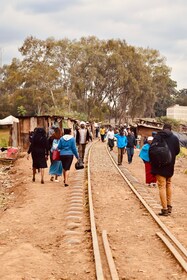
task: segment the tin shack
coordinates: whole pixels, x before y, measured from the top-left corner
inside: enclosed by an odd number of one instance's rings
[[[140,143],[140,147],[144,144],[144,140],[149,136],[151,136],[153,132],[157,132],[161,130],[163,127],[163,123],[159,122],[154,121],[156,120],[146,119],[137,119],[136,124],[136,128],[137,140],[138,138]]]
[[[17,142],[19,147],[20,147],[21,151],[27,151],[30,143],[29,140],[29,132],[33,131],[35,127],[41,127],[45,128],[46,132],[48,133],[52,125],[58,126],[61,129],[68,127],[74,129],[75,126],[77,121],[73,119],[61,116],[52,116],[47,115],[43,116],[20,116],[18,117],[19,121],[18,126],[18,130],[17,134],[18,140]]]

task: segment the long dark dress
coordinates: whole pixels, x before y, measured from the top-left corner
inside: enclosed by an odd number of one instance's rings
[[[33,168],[39,169],[40,168],[47,168],[47,164],[46,157],[48,154],[48,150],[47,139],[45,131],[43,128],[37,128],[37,129],[33,137],[32,136],[31,144],[28,151],[28,154],[31,153],[33,162]]]

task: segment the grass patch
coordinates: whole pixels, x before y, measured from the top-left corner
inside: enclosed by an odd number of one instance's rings
[[[186,161],[187,155],[187,148],[183,147],[182,148],[181,146],[179,155],[177,155],[177,158],[185,158]],[[187,170],[186,168],[183,172],[186,176],[187,174]]]
[[[6,147],[8,146],[9,138],[9,128],[0,128],[0,147]]]
[[[179,157],[187,157],[187,148],[183,147],[180,148],[180,152],[178,156]]]

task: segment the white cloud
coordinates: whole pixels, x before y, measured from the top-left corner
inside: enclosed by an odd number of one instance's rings
[[[19,57],[18,49],[23,43],[26,37],[31,35],[41,39],[52,37],[59,39],[66,37],[70,39],[78,39],[83,36],[88,36],[93,35],[101,39],[107,39],[111,38],[124,40],[129,44],[136,46],[148,47],[159,50],[161,54],[166,57],[168,66],[172,68],[172,78],[178,82],[178,88],[187,88],[187,82],[185,76],[185,67],[187,64],[187,21],[186,17],[187,11],[187,0],[159,0],[155,1],[147,0],[52,0],[20,0],[15,2],[14,0],[1,0],[0,5],[1,12],[0,23],[0,47],[3,48],[3,63],[10,63],[13,57]]]

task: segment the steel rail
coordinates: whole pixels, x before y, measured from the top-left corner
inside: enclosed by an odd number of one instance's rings
[[[114,260],[113,259],[110,247],[107,236],[107,231],[105,230],[103,230],[102,235],[103,243],[104,247],[107,260],[111,276],[112,280],[119,280],[119,278],[115,264]]]
[[[153,218],[157,223],[160,227],[173,242],[177,247],[183,254],[186,258],[187,256],[187,252],[186,248],[182,245],[170,231],[166,226],[155,213],[152,209],[142,197],[136,190],[129,180],[126,177],[117,165],[116,162],[111,155],[108,150],[107,146],[106,145],[106,149],[108,153],[108,154],[118,171],[124,179],[130,188],[142,203],[144,206],[146,208]]]
[[[97,233],[96,229],[94,213],[91,186],[90,166],[90,162],[91,152],[92,148],[95,143],[90,146],[88,153],[87,171],[88,181],[88,190],[89,208],[90,217],[91,229],[92,239],[94,255],[95,262],[96,276],[98,280],[104,280],[103,270],[102,266],[100,253],[99,248]]]
[[[186,273],[187,271],[187,263],[181,256],[175,248],[163,234],[159,232],[156,233],[156,234],[162,241],[167,247],[170,251],[180,264],[185,271]]]

